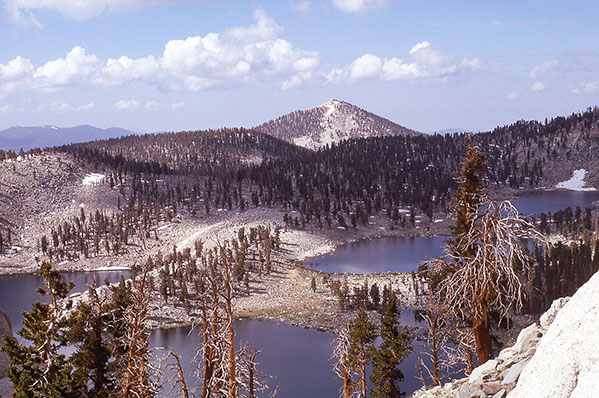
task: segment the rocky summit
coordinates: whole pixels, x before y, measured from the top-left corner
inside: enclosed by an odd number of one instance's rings
[[[299,146],[311,149],[318,149],[327,145],[335,144],[343,140],[353,138],[364,138],[381,136],[416,135],[420,133],[397,124],[351,104],[340,100],[333,99],[323,104],[313,108],[293,112],[255,127],[256,130],[266,133],[293,143]]]

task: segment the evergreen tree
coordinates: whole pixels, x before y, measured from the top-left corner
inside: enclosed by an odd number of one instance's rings
[[[373,343],[376,336],[376,328],[374,324],[368,320],[368,316],[364,309],[360,308],[354,322],[349,334],[350,350],[350,355],[352,359],[353,366],[357,371],[360,377],[358,382],[359,390],[359,397],[366,398],[366,367],[369,362],[370,353],[373,348]]]
[[[388,300],[381,318],[381,331],[380,336],[382,340],[380,346],[372,351],[372,366],[373,372],[370,379],[375,386],[371,391],[372,398],[398,398],[403,395],[396,383],[402,381],[404,377],[402,372],[398,367],[412,349],[410,344],[411,338],[399,330],[399,321],[398,317],[399,313],[396,296],[393,292]]]
[[[51,268],[50,263],[42,262],[40,269],[40,274],[44,282],[44,287],[37,288],[39,295],[50,297],[50,303],[34,302],[31,312],[24,312],[23,328],[17,333],[24,339],[31,342],[27,344],[20,344],[15,338],[6,336],[2,350],[10,357],[9,377],[15,389],[13,397],[17,398],[34,397],[82,397],[86,386],[75,374],[73,365],[65,354],[60,353],[60,349],[68,345],[68,339],[66,333],[70,303],[64,300],[74,285],[73,281],[67,284],[59,273]]]

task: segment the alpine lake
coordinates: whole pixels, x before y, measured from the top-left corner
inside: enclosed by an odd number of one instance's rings
[[[280,321],[265,319],[241,319],[235,321],[236,341],[243,343],[248,341],[261,351],[257,356],[258,368],[272,391],[277,387],[277,396],[288,398],[321,397],[338,397],[342,381],[334,373],[332,356],[334,336],[329,333],[297,327]],[[444,242],[447,237],[436,237],[384,238],[347,244],[338,248],[331,253],[304,260],[306,266],[329,272],[371,273],[376,272],[413,272],[421,261],[438,257],[443,251]],[[40,276],[28,275],[0,276],[0,305],[9,315],[15,332],[23,327],[21,311],[30,310],[33,302],[40,299],[35,289],[41,284]],[[569,207],[593,207],[593,202],[599,201],[599,192],[555,191],[540,191],[524,195],[511,202],[521,214],[535,216],[543,212],[552,212]],[[153,331],[150,337],[150,346],[156,349],[155,355],[159,356],[167,349],[173,349],[181,355],[187,380],[194,380],[197,363],[193,360],[201,343],[197,331],[184,327]],[[63,272],[64,279],[76,281],[74,292],[83,292],[94,279],[99,285],[107,281],[112,283],[129,276],[129,271]],[[415,358],[423,357],[424,348],[421,342],[415,340],[413,344],[414,350],[400,366],[405,378],[400,384],[401,391],[409,394],[422,386]],[[402,310],[400,323],[413,326],[418,324],[414,312]],[[169,389],[161,391],[160,396],[169,397]],[[271,396],[267,391],[257,396]]]

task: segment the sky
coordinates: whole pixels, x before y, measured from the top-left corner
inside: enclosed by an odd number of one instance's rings
[[[291,0],[0,0],[0,129],[16,126],[53,125],[64,127],[87,124],[103,128],[115,126],[141,132],[178,131],[240,126],[251,127],[293,111],[318,106],[333,98],[343,100],[417,131],[431,132],[449,128],[484,131],[523,119],[540,120],[582,111],[599,103],[599,1],[530,0],[526,1]]]

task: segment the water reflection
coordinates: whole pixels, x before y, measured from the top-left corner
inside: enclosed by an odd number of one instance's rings
[[[0,276],[0,306],[9,316],[11,320],[14,333],[22,328],[22,311],[30,311],[34,301],[48,301],[48,297],[41,297],[37,292],[37,287],[42,286],[44,282],[40,276],[31,274],[26,274],[22,275],[12,275]],[[67,282],[73,280],[76,284],[72,292],[80,292],[86,290],[88,285],[92,284],[94,277],[98,284],[103,284],[106,279],[111,283],[118,282],[122,274],[127,279],[130,273],[127,271],[119,271],[72,272],[62,272],[61,274]]]
[[[443,254],[444,243],[447,237],[437,236],[435,237],[413,237],[383,238],[357,242],[341,246],[331,253],[315,257],[307,258],[303,263],[309,267],[329,272],[361,273],[392,272],[405,272],[416,271],[418,264],[422,261],[439,257]]]
[[[343,381],[332,371],[333,363],[331,359],[334,338],[333,334],[298,327],[274,320],[244,319],[235,321],[236,339],[237,343],[244,343],[249,340],[256,348],[262,351],[257,358],[259,371],[272,377],[267,380],[271,390],[278,386],[278,396],[289,398],[322,397],[337,397]],[[150,339],[151,347],[171,347],[183,357],[184,370],[187,380],[195,380],[194,373],[196,362],[191,362],[201,342],[195,330],[190,333],[189,327],[152,332]],[[410,393],[421,387],[421,382],[417,368],[416,355],[424,359],[424,350],[422,342],[414,341],[414,352],[405,359],[401,366],[405,379],[399,384],[402,391]],[[402,311],[402,324],[416,324],[413,311]],[[161,392],[162,397],[168,397],[168,388]]]

